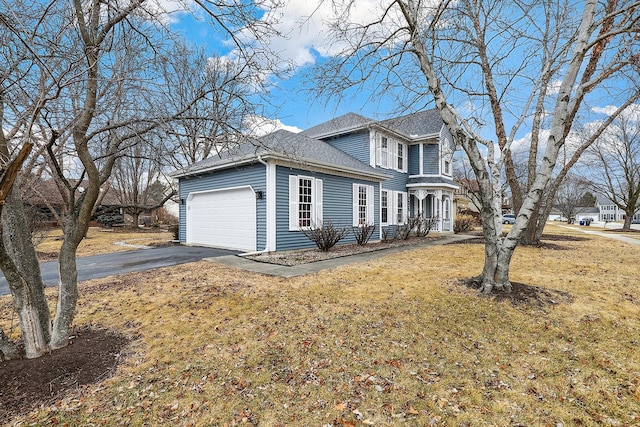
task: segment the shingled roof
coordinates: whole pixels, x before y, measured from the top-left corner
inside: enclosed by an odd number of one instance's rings
[[[404,136],[408,139],[417,140],[439,134],[444,124],[438,109],[431,109],[431,110],[416,112],[399,117],[380,121],[376,121],[355,113],[349,113],[313,127],[301,133],[314,138],[325,138],[336,135],[343,134],[367,128],[371,126],[375,126],[383,128]]]
[[[312,138],[303,133],[294,133],[284,130],[279,130],[260,138],[253,139],[222,152],[217,156],[211,157],[172,174],[173,177],[182,177],[207,172],[212,170],[235,166],[244,163],[252,163],[262,159],[274,158],[306,165],[325,167],[335,170],[347,171],[378,179],[387,179],[389,176],[362,162],[323,141]]]
[[[432,108],[431,110],[416,112],[407,115],[378,122],[377,124],[383,127],[403,135],[411,139],[420,139],[439,134],[444,123],[438,110]]]
[[[301,133],[313,138],[322,138],[334,135],[335,134],[342,134],[350,131],[363,129],[372,124],[376,123],[375,121],[359,114],[350,112],[326,122],[320,124],[306,130]]]

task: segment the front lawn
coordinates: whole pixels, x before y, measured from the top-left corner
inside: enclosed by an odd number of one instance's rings
[[[263,276],[208,262],[204,262],[81,283],[76,325],[109,328],[133,338],[113,376],[95,385],[79,388],[31,413],[13,418],[13,423],[24,425],[133,425],[220,426],[230,425],[295,426],[497,425],[552,426],[639,425],[640,419],[640,292],[638,281],[640,247],[551,226],[549,243],[535,248],[517,248],[511,280],[551,291],[543,304],[520,304],[483,297],[457,282],[481,271],[483,246],[475,243],[428,247],[301,277],[286,279]],[[8,328],[12,317],[6,296],[2,305],[2,326]]]
[[[80,244],[77,252],[80,257],[84,256],[104,254],[119,251],[131,250],[132,248],[116,243],[123,242],[139,245],[162,244],[169,243],[173,238],[173,234],[161,229],[147,229],[111,228],[91,227],[88,231],[87,235]],[[36,248],[42,260],[56,259],[62,243],[62,230],[58,228],[54,228],[46,233],[46,237],[38,244]]]

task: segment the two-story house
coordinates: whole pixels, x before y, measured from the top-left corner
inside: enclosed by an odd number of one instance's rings
[[[352,112],[297,134],[281,130],[239,145],[173,174],[179,181],[180,213],[180,241],[187,244],[212,246],[248,251],[274,251],[311,247],[315,245],[300,230],[330,222],[339,227],[356,227],[363,224],[375,224],[378,238],[383,235],[383,230],[405,224],[411,215],[434,219],[434,232],[452,232],[454,215],[453,200],[456,185],[452,178],[452,162],[456,144],[435,109],[377,122]],[[352,235],[343,242],[354,241]]]

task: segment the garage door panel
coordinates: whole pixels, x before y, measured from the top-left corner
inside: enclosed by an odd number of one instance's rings
[[[187,203],[187,243],[249,251],[256,251],[256,202],[254,191],[249,187],[237,188],[190,194]]]

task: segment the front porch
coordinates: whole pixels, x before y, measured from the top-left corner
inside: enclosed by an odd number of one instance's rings
[[[453,211],[452,207],[454,194],[452,190],[421,188],[409,188],[409,195],[410,199],[409,204],[411,215],[433,220],[431,231],[443,233],[453,233]]]

